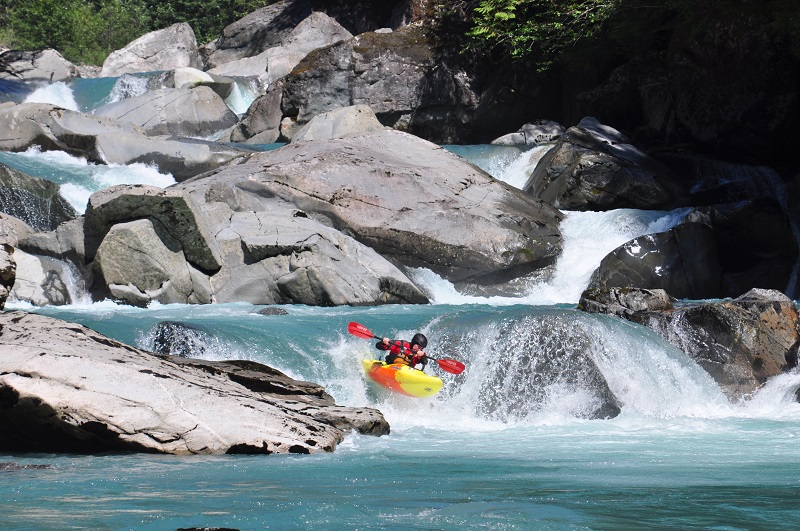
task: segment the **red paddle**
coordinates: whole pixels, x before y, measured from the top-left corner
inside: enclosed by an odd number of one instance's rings
[[[435,361],[442,370],[454,374],[461,374],[465,369],[465,364],[456,360],[450,359],[436,359],[429,356],[427,358]],[[372,338],[383,339],[379,336],[375,335],[363,325],[356,322],[350,322],[348,326],[348,332],[358,337],[366,339],[374,339]]]

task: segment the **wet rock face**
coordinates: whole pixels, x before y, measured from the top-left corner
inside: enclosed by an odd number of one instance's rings
[[[23,312],[0,312],[0,411],[0,452],[85,452],[132,451],[176,454],[273,453],[313,453],[333,451],[348,431],[355,430],[363,434],[380,435],[388,433],[390,427],[378,410],[337,406],[321,385],[295,380],[267,366],[247,361],[214,362],[153,355],[114,341],[82,326]]]
[[[490,351],[474,362],[471,371],[481,370],[484,374],[473,405],[479,417],[493,420],[508,421],[520,420],[543,411],[558,411],[578,418],[593,419],[615,418],[621,411],[621,404],[611,389],[601,371],[589,355],[592,339],[576,326],[573,318],[555,313],[545,318],[520,318],[501,322],[497,331],[492,323],[491,331],[477,323],[472,330],[449,335],[436,346],[441,356],[463,357],[463,345],[484,346],[487,340],[482,336],[487,333],[498,339],[491,342]]]
[[[716,251],[716,244],[712,228],[702,223],[683,223],[666,232],[647,235],[633,239],[615,250],[604,258],[590,280],[589,288],[607,287],[612,288],[633,286],[645,289],[662,289],[675,298],[700,299],[717,297],[720,293],[721,271]]]
[[[793,301],[778,291],[754,289],[733,300],[682,305],[673,307],[663,293],[633,288],[603,288],[585,290],[578,308],[593,312],[612,313],[652,329],[670,343],[690,355],[711,374],[730,398],[739,399],[751,395],[770,377],[796,366],[798,347],[800,343],[800,316]]]
[[[576,126],[568,129],[542,159],[523,188],[527,192],[560,208],[571,210],[590,210],[601,211],[620,208],[657,209],[666,208],[677,200],[682,193],[682,186],[671,170],[632,145],[623,134],[591,117],[586,117]]]
[[[0,211],[20,219],[38,231],[46,231],[55,229],[60,223],[75,218],[77,214],[75,210],[60,193],[59,185],[49,180],[32,177],[0,163]]]
[[[789,217],[774,199],[759,198],[752,200],[699,208],[687,215],[682,223],[664,232],[645,235],[627,242],[605,257],[592,276],[589,287],[665,289],[672,297],[694,299],[737,297],[753,288],[783,290],[788,289],[798,257],[798,247]]]

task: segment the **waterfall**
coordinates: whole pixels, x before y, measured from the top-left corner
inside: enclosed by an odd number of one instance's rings
[[[149,90],[150,78],[146,76],[142,76],[129,74],[124,74],[118,78],[103,104],[113,103],[123,99],[135,97],[143,95]]]
[[[576,419],[602,417],[616,404],[620,419],[717,418],[734,415],[736,410],[710,375],[686,354],[668,344],[649,329],[611,316],[588,314],[575,310],[517,305],[512,307],[493,308],[468,306],[446,311],[419,329],[429,337],[428,351],[440,358],[455,358],[467,364],[467,370],[458,376],[443,375],[444,388],[431,402],[430,409],[420,407],[415,400],[390,393],[377,393],[371,398],[397,422],[419,425],[477,426],[483,424],[532,424],[572,422]],[[361,340],[351,339],[330,348],[330,358],[337,361],[337,369],[322,380],[341,396],[342,388],[354,402],[370,399],[370,384],[351,382],[351,389],[346,389],[339,379],[360,369],[359,361],[365,354]],[[430,373],[443,374],[431,363]],[[398,334],[410,337],[411,329]]]
[[[689,210],[684,208],[669,212],[621,209],[603,212],[565,212],[565,217],[560,226],[563,238],[563,250],[556,264],[553,276],[549,281],[529,284],[525,297],[483,297],[460,295],[450,282],[426,269],[412,269],[408,272],[412,278],[429,296],[434,304],[484,303],[501,305],[518,304],[574,304],[578,302],[581,294],[588,285],[592,274],[604,257],[623,243],[640,236],[665,231],[679,223]]]
[[[83,158],[70,155],[64,152],[54,151],[41,152],[38,148],[33,148],[21,153],[0,152],[0,162],[28,175],[53,181],[60,185],[60,193],[73,207],[79,214],[84,212],[91,194],[116,184],[145,184],[161,187],[165,187],[175,183],[174,178],[169,174],[160,173],[157,168],[140,163],[125,165],[106,165],[89,163]]]
[[[239,116],[241,116],[246,113],[253,102],[259,95],[261,91],[259,83],[257,79],[236,79],[232,90],[230,94],[224,101],[230,109]]]

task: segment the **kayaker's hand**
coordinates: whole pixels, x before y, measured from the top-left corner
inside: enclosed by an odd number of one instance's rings
[[[382,343],[385,345],[389,345],[390,341],[391,340],[387,337],[386,337],[382,339]]]

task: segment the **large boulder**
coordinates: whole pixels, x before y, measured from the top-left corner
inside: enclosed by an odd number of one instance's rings
[[[207,177],[163,190],[151,187],[127,186],[112,188],[92,195],[86,215],[87,260],[93,260],[95,278],[93,289],[95,297],[110,297],[141,305],[151,301],[192,303],[248,301],[255,304],[298,303],[313,305],[374,304],[395,302],[422,303],[428,300],[399,270],[373,251],[280,200],[262,203],[261,194],[244,183]]]
[[[124,223],[115,224],[105,236],[97,250],[93,264],[95,275],[95,298],[106,296],[134,305],[145,306],[151,302],[204,304],[212,302],[211,291],[208,275],[191,266],[187,261],[179,241],[170,235],[161,222],[148,218]]]
[[[11,50],[0,53],[0,79],[11,79],[27,81],[43,81],[51,83],[69,80],[79,76],[78,68],[73,64],[65,59],[58,51],[51,49],[30,51],[21,51]]]
[[[589,284],[589,288],[635,287],[645,289],[662,289],[675,298],[699,299],[719,297],[721,290],[721,272],[713,229],[705,223],[690,222],[680,224],[665,232],[644,235],[627,242],[605,257],[593,274]]]
[[[235,142],[241,142],[266,144],[275,142],[280,138],[281,130],[282,114],[280,106],[284,84],[283,80],[279,80],[271,85],[264,94],[255,99],[251,104],[241,121],[230,131],[230,141]]]
[[[681,224],[665,232],[641,236],[623,244],[603,259],[591,278],[590,287],[623,287],[632,286],[645,289],[664,289],[673,297],[694,299],[709,298],[738,297],[753,288],[790,290],[798,258],[798,247],[791,220],[776,201],[771,199],[759,199],[696,209],[687,215]]]
[[[173,136],[147,136],[143,128],[129,121],[66,110],[51,104],[24,103],[0,105],[0,122],[7,125],[0,129],[0,149],[10,151],[24,151],[33,146],[39,146],[42,150],[64,151],[96,163],[111,164],[128,164],[139,163],[156,165],[162,173],[170,173],[179,181],[216,168],[233,160],[251,154],[253,150],[211,141]],[[190,130],[196,132],[207,132],[236,122],[236,117],[208,87],[202,87],[207,99],[190,97],[184,103],[214,101],[215,115],[224,121],[215,122],[213,115],[197,109],[182,109],[174,102],[163,110],[164,117],[169,116],[171,121],[163,125],[163,129]],[[140,120],[150,119],[161,120],[151,107],[146,115],[139,115]],[[186,116],[193,118],[192,125],[185,121]],[[188,113],[183,117],[179,113],[184,111]],[[182,89],[184,95],[191,90]]]
[[[139,163],[155,165],[161,173],[170,173],[176,181],[181,181],[212,170],[238,159],[247,157],[255,151],[241,146],[236,146],[219,142],[173,136],[148,136],[141,134],[121,132],[102,136],[96,138],[96,148],[104,163],[125,165]]]
[[[798,346],[800,346],[800,316],[793,301],[778,291],[754,289],[735,299],[722,301],[684,304],[674,307],[665,293],[631,288],[590,288],[583,293],[579,307],[592,312],[612,313],[652,329],[670,343],[690,355],[715,378],[725,393],[734,400],[752,395],[768,378],[779,374],[797,365]]]
[[[226,27],[221,37],[212,43],[203,47],[203,52],[207,70],[211,70],[220,65],[249,57],[257,56],[269,48],[280,45],[300,22],[311,14],[311,7],[309,2],[305,0],[283,0],[254,11]]]
[[[321,114],[316,116],[293,135],[291,141],[296,142],[325,139],[342,138],[361,133],[380,130],[384,128],[377,119],[370,107],[363,105],[356,105]]]
[[[446,150],[410,135],[387,129],[338,139],[303,142],[252,155],[247,161],[162,189],[140,186],[119,186],[93,194],[87,207],[84,236],[86,261],[94,264],[94,295],[121,299],[133,304],[146,304],[150,299],[165,302],[247,301],[256,304],[299,303],[314,305],[425,303],[428,299],[397,267],[428,267],[460,285],[503,285],[506,280],[548,270],[560,252],[559,212],[499,182]]]
[[[270,85],[290,72],[310,51],[338,42],[350,39],[354,36],[334,20],[323,13],[316,12],[311,14],[297,25],[285,38],[280,44],[269,48],[257,55],[222,64],[208,70],[212,74],[228,76],[258,76],[264,85]]]
[[[75,282],[80,283],[80,276],[76,271],[71,263],[45,256],[33,255],[16,248],[13,254],[13,258],[17,266],[15,282],[9,294],[9,298],[16,301],[29,303],[35,306],[62,305],[78,302],[73,296],[74,292],[82,291],[83,286],[75,286]]]
[[[168,70],[183,67],[203,68],[200,57],[194,32],[188,23],[184,22],[174,24],[170,27],[148,33],[138,38],[119,50],[110,53],[104,62],[99,77],[117,77],[127,73],[146,72]]]
[[[477,107],[478,97],[470,86],[468,76],[437,62],[432,45],[420,26],[405,26],[393,32],[368,32],[349,40],[310,52],[287,77],[281,105],[284,117],[300,126],[308,122],[315,115],[341,107],[362,104],[370,106],[382,124],[442,143],[455,143]],[[291,128],[284,128],[283,133],[288,139],[291,135]]]
[[[652,209],[664,209],[672,207],[684,194],[683,188],[668,168],[630,144],[624,135],[592,118],[584,118],[578,125],[568,129],[540,161],[522,189],[560,208],[572,210],[592,210],[599,211],[623,208]]]
[[[483,285],[500,284],[552,265],[562,249],[558,226],[562,214],[552,207],[498,181],[468,162],[436,145],[405,133],[387,129],[336,139],[293,143],[279,149],[253,155],[246,163],[228,167],[213,175],[193,182],[198,195],[209,195],[208,188],[246,191],[254,197],[287,202],[315,219],[321,219],[403,266],[429,268],[452,282]]]
[[[44,232],[27,232],[19,236],[17,245],[18,249],[27,253],[41,257],[50,257],[74,266],[79,274],[74,280],[88,286],[91,282],[91,269],[86,266],[84,239],[84,216],[60,224],[55,230]]]
[[[182,196],[174,187],[164,190],[156,187],[140,185],[120,185],[102,190],[91,195],[86,211],[84,227],[85,257],[88,262],[93,261],[98,249],[108,233],[115,224],[147,218],[158,221],[172,239],[181,243],[181,250],[186,260],[195,267],[207,273],[214,273],[222,267],[221,251],[213,236],[216,231],[212,228],[210,220],[201,203],[189,196]]]
[[[15,217],[0,212],[0,242],[7,243],[13,247],[17,246],[19,241],[22,240],[36,232],[32,227],[23,221]]]
[[[800,255],[794,226],[798,223],[776,200],[762,198],[700,208],[693,215],[705,217],[714,230],[718,258],[722,271],[720,297],[738,297],[753,288],[771,289],[785,291],[791,284]]]
[[[113,119],[67,110],[52,104],[34,103],[0,105],[0,123],[5,124],[0,130],[0,149],[15,152],[24,151],[33,146],[38,146],[45,151],[63,151],[76,156],[81,156],[95,162],[103,162],[96,148],[97,139],[101,136],[123,132],[143,134],[143,130],[135,125]]]
[[[60,193],[60,188],[58,184],[49,180],[32,177],[0,163],[0,211],[20,219],[38,231],[45,231],[52,230],[62,222],[75,218],[77,214],[75,210]]]
[[[544,144],[557,141],[566,130],[561,124],[550,120],[536,120],[536,121],[524,124],[517,132],[504,135],[492,141],[491,144],[496,145],[523,145],[527,146]]]
[[[161,135],[174,135],[190,137],[206,137],[232,126],[239,122],[236,114],[228,108],[223,99],[209,87],[197,86],[193,88],[161,89],[149,92],[137,97],[128,98],[102,106],[93,112],[97,116],[111,118],[123,123],[130,123],[142,128],[146,134],[154,136]]]
[[[389,432],[389,427],[382,415],[375,409],[338,406],[320,385],[294,380],[267,366],[244,361],[211,362],[153,355],[120,343],[84,327],[35,314],[8,312],[0,314],[0,389],[0,452],[96,453],[114,451],[132,451],[177,454],[290,453],[307,454],[333,451],[349,431],[378,436]]]

